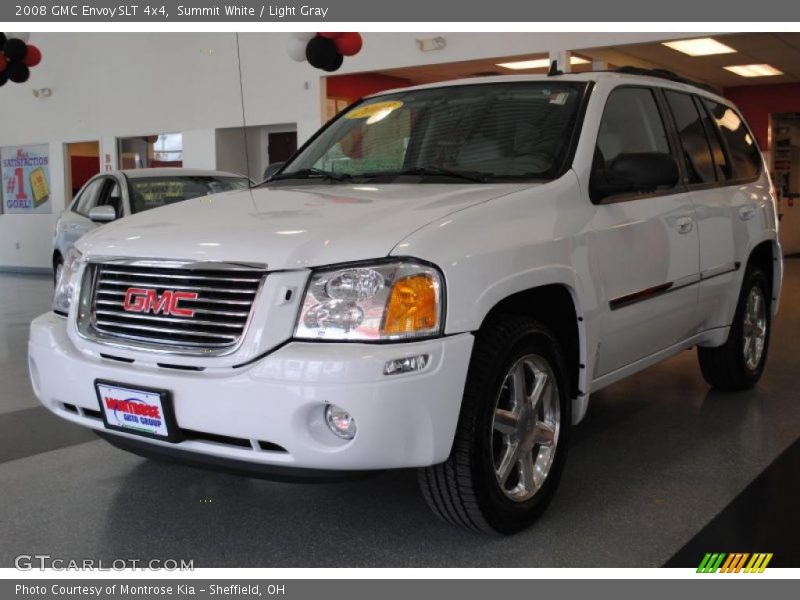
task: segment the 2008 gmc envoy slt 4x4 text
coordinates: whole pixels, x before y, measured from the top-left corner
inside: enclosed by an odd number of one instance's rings
[[[32,322],[29,347],[31,380],[41,402],[60,417],[94,429],[111,444],[143,455],[279,478],[341,477],[371,470],[418,467],[422,491],[431,508],[446,521],[477,530],[511,533],[532,524],[551,500],[565,463],[571,427],[583,419],[592,392],[696,345],[704,379],[720,390],[740,390],[754,386],[763,372],[783,274],[774,193],[755,139],[737,109],[723,98],[687,81],[629,71],[561,75],[553,69],[550,76],[480,78],[385,92],[359,101],[322,128],[275,176],[253,189],[200,198],[142,213],[110,224],[82,238],[65,259],[56,288],[53,310]]]

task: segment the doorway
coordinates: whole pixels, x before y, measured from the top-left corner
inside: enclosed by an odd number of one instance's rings
[[[269,163],[284,162],[288,160],[297,150],[297,134],[295,130],[290,132],[276,132],[268,134],[268,155]]]
[[[68,205],[87,181],[100,172],[100,151],[99,142],[95,141],[67,143],[65,149],[66,163],[65,167],[66,193],[65,204]]]

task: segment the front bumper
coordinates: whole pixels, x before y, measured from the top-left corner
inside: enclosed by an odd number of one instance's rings
[[[425,341],[396,344],[347,344],[290,342],[246,367],[186,371],[163,367],[142,360],[126,363],[82,353],[68,337],[65,319],[48,312],[32,322],[29,345],[29,365],[34,391],[44,406],[65,419],[124,439],[190,453],[196,461],[226,459],[288,468],[347,471],[426,466],[444,461],[451,451],[473,342],[471,333]],[[177,426],[185,433],[183,441],[171,443],[104,429],[94,388],[96,378],[171,392]],[[325,403],[337,404],[354,416],[359,431],[351,442],[339,439],[328,430],[323,417]],[[420,354],[429,354],[429,363],[421,372],[386,376],[382,371],[388,360]]]

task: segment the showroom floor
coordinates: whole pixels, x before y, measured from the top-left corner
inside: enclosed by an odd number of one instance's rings
[[[109,446],[89,432],[58,419],[39,406],[29,387],[26,364],[27,325],[32,317],[49,309],[52,282],[42,276],[0,275],[0,480],[3,493],[0,508],[0,567],[12,566],[15,555],[40,553],[68,559],[163,558],[194,559],[196,567],[431,566],[487,567],[562,566],[695,566],[704,552],[776,552],[772,565],[800,563],[798,504],[800,409],[797,378],[800,368],[800,259],[788,260],[781,314],[776,320],[768,369],[757,390],[729,395],[711,392],[700,376],[694,352],[688,352],[594,395],[585,423],[576,429],[565,474],[552,506],[535,528],[510,538],[480,536],[451,528],[433,518],[417,491],[414,471],[388,472],[360,482],[310,485],[274,483],[149,462]]]

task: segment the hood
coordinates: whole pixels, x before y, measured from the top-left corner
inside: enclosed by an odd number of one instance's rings
[[[181,260],[245,262],[266,263],[271,270],[311,267],[387,256],[398,243],[419,228],[459,210],[529,187],[532,183],[496,184],[413,184],[358,185],[319,185],[291,187],[266,187],[203,197],[144,212],[101,227],[80,240],[76,246],[87,257],[107,257],[158,258]]]

